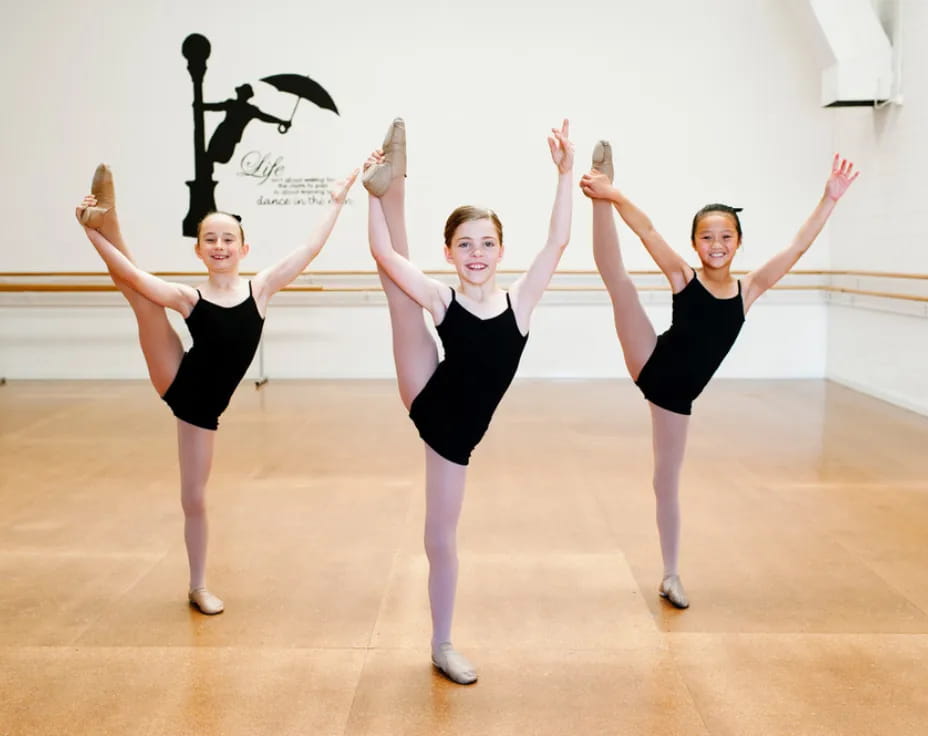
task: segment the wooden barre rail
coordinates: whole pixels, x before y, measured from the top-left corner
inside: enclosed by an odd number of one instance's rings
[[[0,272],[0,278],[109,278],[110,274],[106,272],[74,271],[34,271],[30,272]],[[378,275],[377,270],[324,270],[302,272],[302,277],[327,277],[350,276],[374,277]],[[151,274],[160,277],[175,277],[206,278],[207,272],[179,271],[152,271]],[[566,276],[598,276],[597,270],[568,269],[556,271],[555,275]],[[457,273],[452,269],[424,269],[424,273],[432,275],[446,275],[451,276]],[[629,275],[661,275],[660,270],[631,270]],[[497,274],[512,275],[525,273],[525,269],[497,269]],[[822,274],[827,272],[815,271],[792,271],[796,274]],[[240,276],[255,276],[258,272],[248,271],[239,271]],[[733,274],[743,274],[748,272],[742,271],[732,271]]]
[[[869,296],[881,298],[886,298],[928,303],[928,296],[915,295],[909,294],[897,294],[875,291],[854,289],[842,287],[826,286],[823,290],[834,293],[844,293],[854,295]]]
[[[54,284],[44,283],[22,284],[0,284],[0,293],[23,293],[27,292],[48,293],[70,293],[115,292],[119,290],[113,284]],[[857,289],[825,285],[785,285],[773,287],[777,291],[819,291],[928,303],[928,296]],[[333,286],[311,285],[291,285],[281,290],[287,292],[344,293],[383,292],[382,287],[374,285],[370,286]],[[547,291],[558,292],[605,292],[605,286],[588,286],[584,285],[568,286],[548,286]],[[636,289],[642,292],[669,292],[669,286],[641,286]]]
[[[874,278],[887,278],[909,280],[928,280],[928,274],[855,270],[803,270],[797,269],[790,271],[790,275],[841,276],[854,276]],[[94,277],[109,278],[108,272],[69,271],[30,271],[14,272],[0,272],[0,279],[9,278],[90,278]],[[377,276],[377,270],[322,270],[303,272],[304,277],[358,276]],[[178,271],[155,271],[151,274],[161,277],[206,277],[206,272]],[[564,269],[555,272],[555,276],[598,276],[598,271],[590,269]],[[629,275],[661,276],[660,270],[630,270]],[[427,269],[423,272],[432,275],[454,275],[455,271],[451,269]],[[497,274],[523,274],[525,269],[498,269]],[[241,276],[254,276],[258,272],[242,271]],[[730,273],[741,275],[749,272],[741,270],[734,270]]]
[[[119,291],[113,284],[79,284],[43,283],[21,284],[6,284],[0,283],[0,292],[58,292],[62,293],[73,292],[77,293],[90,292],[110,292]],[[326,290],[320,285],[298,285],[284,288],[289,291],[305,291],[320,292]]]

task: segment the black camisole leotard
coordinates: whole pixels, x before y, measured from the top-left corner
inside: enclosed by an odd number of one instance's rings
[[[425,386],[411,403],[410,416],[424,442],[445,459],[461,465],[467,465],[472,451],[486,432],[493,414],[515,375],[527,338],[520,333],[508,293],[506,311],[487,319],[481,319],[461,306],[452,288],[452,298],[444,318],[436,328],[446,354]]]
[[[672,323],[669,329],[658,337],[654,350],[638,376],[636,383],[650,403],[676,413],[687,415],[691,414],[693,401],[705,387],[733,345],[744,321],[744,307],[739,279],[737,296],[726,299],[716,298],[704,287],[695,274],[683,290],[673,295],[672,310]]]
[[[258,310],[249,281],[249,296],[243,302],[231,307],[224,307],[204,299],[197,289],[199,298],[189,316],[185,320],[193,340],[191,348],[184,355],[175,378],[162,398],[170,407],[177,418],[201,428],[217,430],[219,417],[228,405],[232,395],[250,365],[258,346],[264,322]]]

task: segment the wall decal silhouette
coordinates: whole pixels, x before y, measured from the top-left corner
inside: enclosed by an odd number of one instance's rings
[[[248,124],[253,120],[277,124],[279,133],[284,134],[290,130],[297,109],[303,98],[319,107],[339,114],[333,99],[323,87],[307,76],[295,74],[278,74],[261,79],[283,93],[296,95],[296,101],[289,120],[283,120],[267,113],[249,102],[255,92],[250,84],[242,84],[235,89],[236,97],[219,102],[203,103],[203,81],[211,48],[209,40],[200,34],[191,34],[182,43],[182,53],[188,62],[188,68],[193,84],[194,148],[194,180],[185,182],[189,189],[189,208],[181,226],[184,236],[195,237],[197,225],[206,214],[217,209],[215,197],[214,163],[224,164],[231,160]],[[225,117],[216,127],[207,145],[205,141],[204,111],[225,112]]]

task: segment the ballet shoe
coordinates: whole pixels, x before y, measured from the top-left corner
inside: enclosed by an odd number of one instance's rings
[[[100,163],[96,169],[92,181],[91,192],[98,202],[95,206],[85,208],[81,214],[80,223],[88,227],[98,229],[102,226],[106,214],[115,207],[115,194],[112,173],[107,165]]]
[[[464,685],[472,684],[477,681],[477,674],[472,664],[462,655],[455,650],[450,642],[443,642],[437,649],[432,651],[432,664],[444,675],[453,682]]]
[[[592,158],[592,166],[601,173],[606,175],[611,183],[613,180],[614,174],[611,144],[605,140],[600,140],[594,146]]]
[[[386,161],[390,164],[393,178],[406,177],[406,133],[404,119],[397,117],[393,122],[384,139],[382,147]]]
[[[204,588],[199,588],[189,591],[188,598],[191,605],[198,609],[202,613],[206,615],[214,615],[223,612],[224,608],[224,604],[222,600],[208,591]]]
[[[664,598],[674,606],[681,609],[685,609],[689,607],[689,601],[680,579],[678,575],[668,575],[662,581],[659,590],[660,597]]]
[[[362,184],[369,193],[376,197],[382,197],[387,191],[393,179],[406,176],[406,137],[405,124],[402,118],[395,118],[387,132],[383,144],[384,162],[369,167],[362,176]]]

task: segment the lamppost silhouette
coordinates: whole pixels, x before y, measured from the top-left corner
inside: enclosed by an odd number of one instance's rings
[[[204,136],[204,125],[202,84],[206,69],[206,61],[212,50],[208,39],[199,34],[191,34],[183,41],[182,54],[188,61],[188,69],[193,83],[194,97],[193,105],[194,127],[195,173],[194,180],[186,182],[190,197],[188,211],[183,221],[183,236],[195,237],[198,224],[207,213],[216,210],[214,189],[217,182],[212,179],[212,167],[206,155]]]

